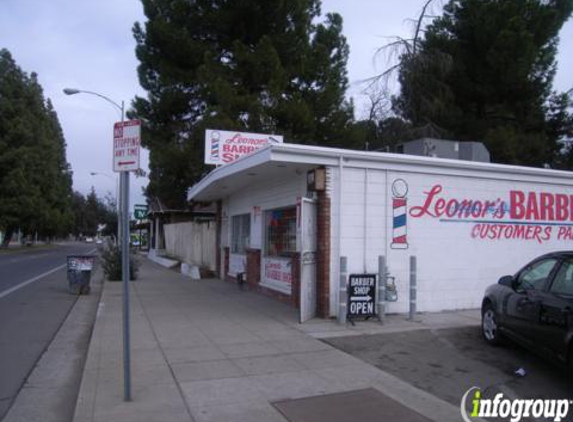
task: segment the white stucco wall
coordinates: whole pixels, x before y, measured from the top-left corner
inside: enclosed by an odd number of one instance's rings
[[[339,186],[339,167],[329,168],[332,182],[331,292],[331,314],[335,315],[337,310],[339,274],[338,236],[340,236],[340,254],[347,257],[349,273],[378,273],[378,255],[386,256],[391,275],[395,276],[400,301],[388,305],[388,312],[408,312],[409,295],[409,256],[416,255],[418,262],[418,311],[431,311],[480,307],[485,287],[496,282],[500,276],[513,273],[535,256],[551,251],[571,249],[573,186],[566,179],[517,175],[479,174],[475,172],[427,170],[423,168],[398,170],[356,168],[348,166],[342,169],[343,184]],[[408,184],[406,229],[408,249],[392,249],[393,216],[392,207],[392,183],[397,179],[402,179]],[[510,191],[523,191],[526,198],[531,191],[537,200],[538,215],[516,220],[510,213]],[[484,203],[490,201],[491,211],[467,216],[464,212],[447,215],[438,200],[455,207],[453,199]],[[550,215],[541,216],[540,201],[544,201],[548,211],[551,207],[551,201],[561,201],[561,215]],[[437,186],[441,186],[441,191],[429,199],[427,193]],[[530,235],[504,236],[521,229]],[[504,234],[498,239],[491,239],[496,230]],[[480,236],[480,228],[489,231],[485,239]],[[422,212],[420,208],[427,202],[429,206],[428,212]],[[504,202],[504,212],[495,213]],[[566,221],[556,221],[566,215]],[[541,192],[548,195],[540,200]],[[340,193],[342,197],[339,211]]]

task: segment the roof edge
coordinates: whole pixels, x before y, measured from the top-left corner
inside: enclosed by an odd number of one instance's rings
[[[346,160],[345,167],[352,160],[363,162],[384,163],[413,166],[418,165],[427,167],[460,170],[471,170],[479,172],[494,172],[506,174],[526,175],[540,177],[551,177],[572,179],[573,173],[569,171],[492,163],[476,162],[472,161],[380,152],[354,150],[307,145],[282,143],[266,146],[233,162],[214,169],[205,177],[187,190],[187,201],[191,200],[212,184],[222,179],[254,166],[270,161],[286,161],[295,157],[302,157],[301,163],[321,165],[338,165],[341,159]]]

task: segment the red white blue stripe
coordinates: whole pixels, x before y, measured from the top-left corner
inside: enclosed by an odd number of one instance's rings
[[[404,198],[392,198],[393,220],[393,234],[391,248],[396,249],[404,249],[408,248],[407,237],[407,200]]]

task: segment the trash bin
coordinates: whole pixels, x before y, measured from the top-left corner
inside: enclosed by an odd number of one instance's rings
[[[89,294],[90,290],[90,284],[91,274],[95,260],[95,256],[87,255],[75,255],[67,257],[67,275],[70,293],[75,295],[84,294]]]

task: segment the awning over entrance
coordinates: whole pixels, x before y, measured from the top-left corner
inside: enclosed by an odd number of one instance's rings
[[[533,176],[539,178],[546,178],[549,183],[555,178],[570,179],[570,172],[487,163],[400,154],[342,149],[285,143],[270,145],[243,157],[238,160],[215,169],[188,190],[188,201],[201,202],[208,202],[220,199],[246,187],[255,182],[273,177],[286,177],[293,172],[300,174],[320,166],[337,166],[407,171],[419,171],[422,166],[425,173],[448,174],[455,175],[473,173],[478,177],[484,174],[494,172],[502,174]]]

